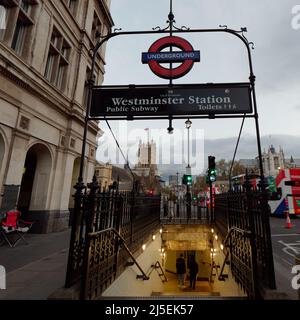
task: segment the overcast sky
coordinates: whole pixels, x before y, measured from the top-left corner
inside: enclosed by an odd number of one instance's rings
[[[173,0],[173,9],[178,28],[183,25],[192,28],[217,28],[221,25],[226,25],[230,28],[238,30],[242,27],[247,27],[246,37],[255,44],[255,50],[252,51],[253,57],[254,72],[256,76],[257,99],[261,134],[270,139],[264,139],[265,143],[272,143],[272,135],[282,136],[284,144],[284,136],[288,142],[290,136],[298,136],[299,140],[295,138],[295,156],[300,158],[300,69],[299,65],[300,51],[300,29],[296,30],[292,28],[292,9],[300,1],[286,0]],[[201,63],[195,63],[191,72],[184,77],[175,81],[177,83],[235,82],[248,81],[249,73],[248,62],[245,48],[242,42],[231,35],[223,34],[182,34],[182,36],[191,42],[195,50],[201,50]],[[121,37],[120,35],[107,43],[105,84],[166,84],[167,81],[156,77],[150,70],[148,66],[141,63],[141,53],[146,52],[152,43],[163,35]],[[116,27],[121,28],[125,31],[142,30],[150,30],[155,26],[165,27],[169,8],[169,0],[112,0],[111,11]],[[192,130],[203,129],[205,140],[212,139],[217,140],[226,138],[237,137],[242,120],[193,120]],[[128,123],[128,131],[137,128],[162,128],[162,134],[167,134],[166,129],[168,125],[167,121],[136,121]],[[246,138],[255,134],[253,120],[247,119],[242,136]],[[184,131],[184,120],[179,120],[173,123],[173,128]],[[234,149],[233,140],[228,139],[228,155],[229,159]],[[120,123],[110,123],[118,135]],[[105,139],[109,139],[107,127],[102,125],[106,135]],[[97,157],[101,160],[101,151],[99,147]],[[242,158],[246,154],[241,151],[238,157]],[[125,136],[117,136],[122,141]],[[143,140],[147,140],[146,131]],[[250,150],[255,150],[252,145]],[[247,157],[252,156],[247,153]]]

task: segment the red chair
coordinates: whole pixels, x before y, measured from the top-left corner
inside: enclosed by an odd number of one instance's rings
[[[28,243],[25,239],[23,234],[27,233],[31,228],[34,223],[34,222],[25,221],[21,219],[20,220],[21,212],[17,210],[11,210],[13,211],[6,212],[6,218],[2,220],[0,227],[1,229],[1,233],[4,239],[9,245],[11,247],[15,247],[20,240],[23,240],[27,245]],[[10,240],[9,237],[13,234],[17,235],[17,238],[14,240]]]

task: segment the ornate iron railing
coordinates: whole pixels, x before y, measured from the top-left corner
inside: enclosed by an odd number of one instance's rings
[[[116,190],[101,191],[95,177],[92,182],[86,186],[79,182],[75,187],[76,191],[75,196],[74,215],[71,236],[66,281],[65,285],[67,288],[83,280],[86,282],[85,287],[85,292],[90,292],[87,296],[96,296],[124,270],[128,259],[128,254],[122,248],[122,244],[116,240],[116,234],[113,232],[101,232],[101,231],[114,229],[124,240],[130,251],[134,253],[143,246],[141,245],[159,228],[160,222],[160,197],[139,195],[132,192],[120,192]],[[97,234],[97,237],[90,237],[91,234]],[[88,271],[91,267],[93,272]]]
[[[197,200],[191,202],[191,204],[188,203],[185,198],[178,198],[171,200],[167,198],[169,197],[162,196],[161,203],[161,213],[160,218],[162,224],[207,224],[209,220],[209,212],[207,207],[203,207]],[[190,210],[188,209],[190,204]]]
[[[249,298],[261,298],[263,289],[276,289],[274,272],[274,268],[271,239],[269,218],[268,195],[264,188],[254,190],[248,182],[238,191],[215,196],[215,224],[224,240],[230,229],[229,240],[229,246],[231,271],[237,282],[244,290],[248,294]],[[242,230],[247,233],[239,232],[235,230]]]
[[[83,300],[87,299],[91,300],[99,298],[104,290],[112,283],[121,271],[119,267],[120,266],[119,257],[120,253],[126,253],[127,257],[131,259],[131,264],[136,264],[141,274],[136,275],[138,279],[148,280],[149,278],[143,270],[133,255],[122,236],[114,229],[110,227],[110,229],[100,231],[88,234],[87,246],[89,250],[87,255],[87,259],[84,263],[84,271],[81,283],[80,294],[80,298]]]

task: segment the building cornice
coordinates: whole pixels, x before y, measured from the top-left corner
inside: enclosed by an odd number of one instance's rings
[[[101,9],[103,9],[103,12],[107,21],[108,22],[110,27],[113,27],[114,26],[114,22],[110,13],[110,9],[109,8],[104,0],[98,0],[99,4]]]

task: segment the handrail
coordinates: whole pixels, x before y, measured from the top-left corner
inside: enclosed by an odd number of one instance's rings
[[[211,283],[212,281],[213,283],[212,278],[217,275],[217,266],[215,263],[215,261],[212,261],[211,266],[210,278],[209,279]],[[215,270],[216,274],[213,274],[213,271],[215,268],[216,270]]]
[[[228,239],[230,239],[230,237],[233,231],[235,231],[242,234],[243,236],[247,236],[248,238],[251,234],[251,231],[247,230],[239,229],[241,228],[235,227],[234,226],[230,228],[225,238],[224,242],[224,246],[226,246],[227,248]],[[218,280],[220,281],[224,280],[225,275],[223,275],[223,270],[224,272],[225,265],[229,256],[229,251],[227,251],[224,261],[222,265],[222,266]]]
[[[224,241],[224,245],[226,245],[229,237],[233,231],[237,231],[237,232],[242,234],[244,236],[248,236],[248,238],[251,234],[251,231],[250,230],[246,230],[236,227],[235,228],[234,226],[230,228],[226,236]]]
[[[229,256],[229,250],[226,254],[223,264],[221,269],[220,274],[218,278],[219,282],[220,281],[224,280],[224,276],[226,275],[223,275],[223,270],[224,272],[225,265]]]
[[[105,233],[111,231],[118,237],[122,244],[125,249],[135,264],[142,274],[142,276],[141,276],[143,280],[149,280],[149,278],[143,270],[137,261],[134,257],[130,250],[126,244],[125,239],[121,236],[117,230],[113,228],[109,228],[109,229],[102,230],[97,232],[89,233],[88,236],[90,238],[98,236],[103,233]],[[140,276],[137,276],[137,278],[140,278]]]
[[[159,261],[156,261],[156,263],[152,265],[151,266],[151,270],[148,275],[149,279],[150,277],[150,276],[154,269],[157,270],[155,269],[160,269],[162,273],[163,274],[159,274],[159,276],[163,276],[165,281],[167,282],[168,280],[162,267]]]

